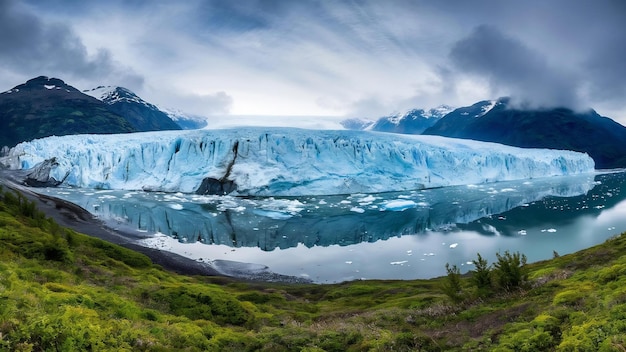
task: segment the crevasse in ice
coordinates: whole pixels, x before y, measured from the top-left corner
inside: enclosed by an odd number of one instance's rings
[[[192,193],[196,191],[205,178],[235,181],[238,195],[311,195],[398,191],[447,186],[585,173],[594,171],[594,162],[588,155],[576,152],[541,149],[524,149],[489,143],[432,136],[416,136],[357,131],[310,130],[291,128],[238,128],[217,130],[169,131],[113,135],[79,135],[45,138],[19,144],[13,148],[3,162],[14,169],[28,169],[45,160],[55,157],[59,165],[49,175],[58,180],[65,178],[64,184],[70,186],[110,189],[139,190]]]

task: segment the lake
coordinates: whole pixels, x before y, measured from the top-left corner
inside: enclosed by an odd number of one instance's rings
[[[473,269],[472,261],[478,252],[492,263],[497,252],[511,251],[525,254],[530,262],[552,258],[555,252],[562,255],[598,244],[613,236],[626,231],[626,171],[616,171],[592,174],[450,187],[395,193],[335,195],[331,196],[243,198],[227,196],[201,196],[192,194],[67,188],[38,188],[38,192],[64,199],[84,207],[112,227],[133,235],[143,245],[170,251],[211,264],[226,274],[242,276],[268,272],[311,280],[317,283],[329,283],[360,279],[405,279],[428,278],[445,275],[445,263],[456,264],[464,272]]]

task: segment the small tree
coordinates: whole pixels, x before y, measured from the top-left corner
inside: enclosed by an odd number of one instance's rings
[[[471,278],[472,282],[476,287],[478,291],[478,295],[481,296],[487,293],[491,288],[491,267],[485,259],[477,252],[477,259],[472,261],[476,269],[472,271],[472,276]]]
[[[527,259],[526,256],[517,252],[513,254],[506,250],[504,254],[496,253],[497,261],[494,265],[494,273],[499,287],[505,290],[509,291],[515,288],[521,287],[528,280],[527,268],[525,267]]]
[[[455,303],[460,302],[462,299],[461,290],[462,292],[461,283],[461,276],[459,268],[455,264],[451,267],[447,262],[445,267],[446,267],[447,274],[446,281],[442,284],[442,289],[447,296]]]

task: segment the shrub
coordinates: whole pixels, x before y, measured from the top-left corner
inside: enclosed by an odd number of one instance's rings
[[[280,294],[276,292],[268,293],[253,291],[238,295],[237,299],[242,302],[249,302],[255,304],[280,304],[286,301],[285,297]]]
[[[473,261],[475,268],[472,272],[471,282],[476,286],[479,296],[485,295],[491,288],[491,268],[486,259],[485,259],[477,252],[477,259]]]
[[[178,322],[169,325],[165,333],[166,338],[174,349],[179,350],[202,351],[207,350],[211,347],[209,343],[210,336],[206,336],[203,330],[198,326],[194,324],[186,322]]]
[[[533,319],[532,323],[535,328],[539,328],[548,333],[556,340],[560,339],[561,333],[561,329],[560,325],[561,323],[558,319],[553,316],[546,314],[541,314]]]
[[[122,262],[127,265],[134,268],[146,268],[152,266],[152,261],[146,256],[142,254],[126,248],[106,242],[96,238],[88,238],[89,243],[94,247],[99,249],[107,256],[118,261]]]
[[[217,290],[211,289],[205,286],[197,286],[188,285],[163,288],[149,295],[157,302],[166,303],[173,314],[185,316],[193,320],[200,319],[212,321],[221,324],[243,325],[248,322],[252,321],[253,317],[251,313],[235,298]]]
[[[44,243],[43,248],[43,252],[45,260],[50,260],[55,261],[64,262],[68,263],[72,261],[72,254],[68,247],[66,242],[59,238]]]
[[[547,332],[540,329],[529,329],[522,329],[510,335],[502,337],[500,343],[503,350],[528,352],[539,351],[547,351],[554,347],[555,343],[553,337]]]
[[[211,341],[215,346],[211,346],[206,350],[217,351],[235,351],[239,352],[250,351],[259,351],[263,347],[255,337],[248,334],[237,333],[232,331],[224,330],[219,334],[212,338]]]
[[[528,281],[528,277],[527,268],[525,267],[527,259],[526,256],[517,252],[513,254],[506,250],[504,254],[496,253],[497,261],[494,265],[494,275],[499,288],[509,291],[520,287]]]
[[[455,265],[451,266],[446,262],[446,268],[447,274],[446,281],[442,285],[442,289],[445,294],[454,302],[459,302],[462,300],[461,289],[461,276],[459,268]]]
[[[574,306],[578,306],[582,304],[586,296],[585,292],[579,289],[571,289],[560,292],[555,296],[553,300],[553,304],[557,305]]]
[[[403,332],[397,335],[392,342],[391,346],[389,346],[390,350],[397,351],[441,351],[442,349],[432,338],[426,335],[418,333]]]
[[[319,347],[326,351],[332,351],[341,352],[349,350],[351,346],[352,346],[360,342],[363,338],[361,334],[355,331],[345,332],[347,331],[342,331],[336,332],[332,331],[330,332],[326,332],[320,336],[320,340],[318,342]]]
[[[574,326],[564,334],[563,339],[558,347],[558,351],[598,351],[602,349],[606,350],[610,350],[606,344],[611,342],[608,338],[610,328],[606,323],[606,321],[600,321],[592,320],[580,325]]]
[[[604,284],[608,283],[612,281],[618,281],[626,272],[626,265],[622,264],[616,264],[609,267],[605,267],[598,271],[597,275],[600,282]]]

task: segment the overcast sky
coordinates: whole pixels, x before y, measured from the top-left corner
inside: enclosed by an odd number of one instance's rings
[[[502,96],[511,96],[515,101],[543,107],[566,106],[578,109],[594,108],[602,114],[626,124],[626,0],[538,0],[516,1],[486,0],[412,1],[408,0],[318,1],[300,0],[132,1],[36,0],[24,1],[0,0],[0,90],[4,91],[33,77],[43,75],[60,78],[82,90],[101,85],[120,85],[128,88],[152,103],[202,115],[310,115],[376,117],[413,108],[428,108],[443,104],[462,106]]]

